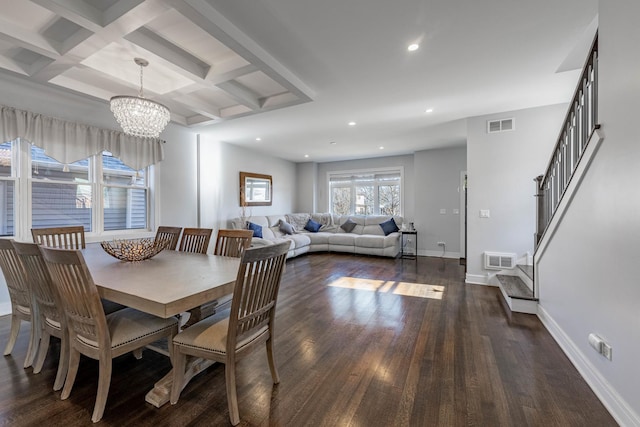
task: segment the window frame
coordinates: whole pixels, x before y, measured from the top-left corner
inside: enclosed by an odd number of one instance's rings
[[[102,165],[102,153],[88,157],[89,167],[88,177],[92,193],[92,206],[91,223],[92,231],[86,233],[87,242],[95,242],[108,239],[146,237],[151,236],[155,227],[155,221],[159,207],[159,201],[156,196],[159,182],[155,164],[145,168],[146,186],[121,187],[143,189],[147,192],[146,203],[146,228],[135,229],[104,230],[104,187],[118,187],[118,185],[105,184]],[[34,179],[32,174],[31,151],[32,144],[25,140],[19,138],[12,141],[12,177],[5,176],[0,177],[2,181],[14,180],[14,201],[15,205],[14,216],[14,236],[5,236],[1,238],[13,238],[23,241],[31,241],[33,183]],[[70,184],[69,182],[52,180],[48,181],[35,178],[39,182],[44,182]]]
[[[333,196],[332,191],[334,187],[331,183],[332,178],[337,178],[344,177],[345,181],[350,178],[349,182],[340,183],[335,185],[335,187],[346,188],[351,188],[351,195],[349,215],[364,215],[356,213],[357,195],[356,186],[373,185],[374,189],[374,200],[373,213],[367,215],[385,215],[380,213],[380,202],[379,187],[386,184],[375,177],[376,174],[383,175],[387,175],[395,173],[399,174],[398,183],[400,187],[400,211],[396,216],[402,216],[404,211],[404,166],[397,166],[395,167],[375,168],[334,171],[328,171],[326,180],[327,186],[327,211],[333,213]],[[357,175],[373,175],[372,179],[368,181],[352,179]]]

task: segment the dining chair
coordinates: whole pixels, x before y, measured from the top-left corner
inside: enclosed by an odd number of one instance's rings
[[[253,234],[253,230],[237,229],[220,229],[218,231],[214,249],[214,255],[226,256],[240,258],[244,250],[250,247]]]
[[[226,256],[238,258],[241,257],[244,250],[250,247],[253,235],[253,231],[240,229],[235,230],[227,229],[220,229],[217,234],[214,250],[214,255]],[[226,309],[231,299],[231,294],[213,301],[203,304],[199,307],[189,310],[190,316],[182,328],[187,328],[201,320],[215,314],[217,311]]]
[[[66,319],[63,312],[59,295],[52,282],[39,246],[33,243],[23,243],[12,241],[13,245],[18,256],[25,267],[27,280],[37,306],[37,310],[40,341],[33,369],[34,374],[41,372],[48,350],[51,336],[59,338],[61,342],[58,368],[53,388],[55,392],[63,387],[68,368],[68,333],[66,325]]]
[[[63,400],[68,398],[73,386],[77,373],[81,354],[99,361],[99,374],[97,395],[92,417],[92,422],[98,422],[103,416],[111,380],[112,366],[112,359],[131,351],[138,351],[145,346],[164,337],[174,337],[178,330],[178,320],[174,317],[163,319],[128,307],[105,316],[97,289],[81,252],[77,250],[66,250],[40,247],[52,280],[59,292],[67,322],[69,337],[69,366],[61,396]]]
[[[213,360],[225,364],[226,386],[230,420],[234,426],[240,422],[236,389],[236,362],[264,343],[266,347],[268,362],[274,384],[280,383],[273,352],[274,326],[276,303],[283,270],[290,243],[285,242],[275,245],[248,249],[243,252],[236,279],[229,316],[223,316],[224,312],[201,321],[184,330],[173,338],[173,380],[170,400],[172,404],[176,404],[184,384],[187,355]]]
[[[207,228],[184,228],[184,229],[178,250],[184,252],[199,253],[206,254],[213,229]]]
[[[182,227],[159,226],[156,233],[155,238],[155,242],[162,241],[171,241],[167,249],[176,250],[181,232],[182,232]]]
[[[7,286],[11,304],[11,326],[9,339],[4,351],[4,355],[7,356],[11,354],[16,343],[22,321],[30,322],[30,337],[26,357],[24,363],[24,368],[32,366],[37,350],[39,338],[37,322],[32,295],[26,280],[26,271],[22,262],[18,256],[10,239],[0,239],[0,268],[4,276]]]
[[[83,249],[86,247],[84,226],[79,225],[77,226],[71,226],[44,228],[32,228],[31,231],[34,243],[48,247],[68,249]]]

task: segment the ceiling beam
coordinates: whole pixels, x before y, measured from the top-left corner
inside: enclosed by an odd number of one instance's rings
[[[204,79],[209,72],[211,67],[206,63],[145,27],[142,27],[137,30],[125,36],[125,39],[151,52],[182,69],[192,75],[191,78],[194,76],[200,79]]]
[[[228,81],[217,85],[217,86],[238,102],[253,110],[259,110],[261,107],[260,97],[254,92],[237,81]]]
[[[236,27],[205,0],[167,0],[175,9],[212,36],[256,67],[285,88],[300,98],[301,102],[311,101],[315,95],[313,91],[291,72],[263,49],[254,41]]]

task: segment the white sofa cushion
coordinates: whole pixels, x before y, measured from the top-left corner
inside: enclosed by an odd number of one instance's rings
[[[328,241],[330,245],[336,245],[355,246],[355,243],[357,235],[350,233],[336,233],[328,237]]]
[[[332,251],[394,257],[400,250],[399,233],[392,233],[386,236],[379,224],[388,220],[390,216],[383,215],[361,216],[354,215],[334,216],[327,214],[316,214],[301,213],[295,214],[260,216],[254,216],[246,219],[263,227],[263,239],[254,238],[252,242],[253,246],[272,244],[283,241],[290,241],[289,258],[311,251]],[[286,235],[279,230],[280,219],[298,226],[296,233],[292,235]],[[303,230],[309,218],[324,224],[319,232],[314,233]],[[339,226],[350,219],[357,224],[350,234],[346,232]],[[244,228],[241,220],[233,219],[230,224],[235,228]],[[393,216],[397,226],[402,226],[402,218]]]

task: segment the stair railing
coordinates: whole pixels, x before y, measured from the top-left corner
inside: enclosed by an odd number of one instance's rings
[[[559,204],[594,131],[599,128],[597,107],[598,103],[597,79],[598,75],[598,38],[596,34],[587,60],[564,122],[545,174],[535,178],[536,186],[537,213],[535,243],[537,247]]]

